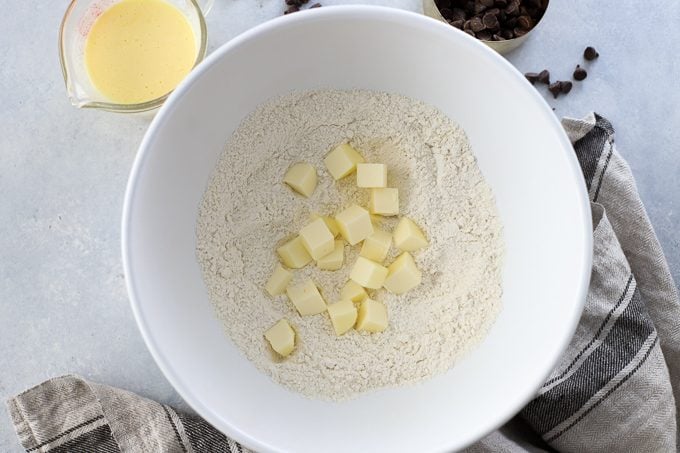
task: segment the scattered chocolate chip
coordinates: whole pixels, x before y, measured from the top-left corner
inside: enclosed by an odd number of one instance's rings
[[[292,5],[284,11],[284,14],[288,14],[296,12],[300,10],[300,7],[296,5]]]
[[[579,66],[581,65],[577,65],[573,73],[573,77],[575,81],[580,81],[584,80],[587,76],[587,71],[584,69]]]
[[[541,83],[546,84],[550,84],[550,75],[549,70],[545,69],[538,74],[538,81]]]
[[[561,82],[557,81],[549,85],[548,90],[553,94],[554,98],[556,98],[562,93],[562,89]]]
[[[568,81],[560,81],[558,82],[560,85],[560,89],[563,94],[568,94],[571,90],[573,86],[572,82]]]
[[[285,0],[286,5],[293,6],[300,6],[301,4],[299,0]]]
[[[309,7],[310,9],[313,8],[317,8],[323,6],[319,3],[315,3],[313,4]]]
[[[524,74],[527,79],[532,85],[536,83],[539,79],[539,74],[534,72],[529,72]]]
[[[591,61],[599,57],[599,54],[594,47],[588,46],[584,51],[584,58],[589,61]]]

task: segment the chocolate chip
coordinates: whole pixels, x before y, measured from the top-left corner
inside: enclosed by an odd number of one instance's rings
[[[462,20],[464,21],[467,17],[465,16],[467,16],[464,10],[460,8],[453,8],[452,10],[453,14],[452,16],[452,20]]]
[[[308,0],[298,0],[301,5],[306,4],[310,1]]]
[[[536,83],[539,79],[539,74],[534,72],[529,72],[524,74],[526,78],[532,85]]]
[[[319,3],[315,3],[313,4],[309,7],[310,9],[313,8],[317,8],[323,6]]]
[[[285,3],[290,6],[300,6],[301,4],[300,0],[285,0]]]
[[[584,80],[587,76],[587,71],[584,69],[579,66],[581,65],[577,65],[573,73],[573,76],[574,80],[580,81]]]
[[[568,94],[571,90],[573,86],[572,82],[568,81],[562,81],[558,82],[560,85],[560,89],[563,94]]]
[[[554,98],[556,98],[562,93],[562,89],[561,82],[557,81],[549,85],[549,86],[548,90],[553,94]]]
[[[500,41],[523,36],[531,30],[540,19],[547,5],[547,0],[434,0],[442,16],[448,23],[473,35],[482,40]],[[302,1],[300,0],[286,0],[290,1]]]
[[[491,40],[492,34],[489,30],[483,30],[479,32],[476,35],[477,38],[483,41],[487,41]]]
[[[532,21],[531,17],[525,15],[523,16],[518,17],[517,22],[517,26],[525,30],[531,29],[533,25],[533,19]]]
[[[538,81],[541,83],[546,84],[550,84],[550,75],[549,70],[545,69],[538,74]]]
[[[284,14],[288,14],[296,12],[300,10],[299,6],[295,5],[292,5],[284,11]]]
[[[499,24],[497,16],[491,13],[488,12],[483,16],[482,21],[486,28],[491,29],[496,29],[499,25]]]
[[[441,8],[440,11],[441,14],[444,18],[448,20],[452,20],[453,18],[453,12],[451,9],[447,8]]]
[[[482,21],[479,17],[474,17],[469,21],[471,30],[476,33],[485,29],[485,27]]]
[[[451,25],[459,29],[463,29],[464,23],[464,21],[462,20],[454,20],[449,22]]]
[[[510,16],[516,16],[519,12],[519,3],[518,3],[511,1],[505,9],[505,13]]]
[[[584,58],[589,61],[591,61],[599,57],[599,54],[594,47],[588,46],[584,51]]]

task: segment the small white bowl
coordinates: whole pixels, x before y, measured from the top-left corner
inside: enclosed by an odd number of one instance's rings
[[[178,87],[158,113],[143,140],[128,184],[122,224],[124,266],[132,307],[144,339],[166,377],[197,412],[225,434],[258,451],[330,452],[361,451],[450,451],[464,447],[505,422],[529,400],[550,372],[572,335],[580,315],[589,280],[591,260],[591,218],[584,183],[570,143],[550,108],[517,70],[490,48],[456,29],[425,16],[387,8],[352,6],[320,8],[276,19],[244,33],[215,51]],[[495,193],[506,239],[503,310],[483,343],[447,373],[418,385],[380,390],[343,403],[310,400],[283,388],[255,369],[226,336],[210,305],[195,254],[195,226],[198,206],[211,173],[229,137],[245,115],[273,96],[319,87],[372,89],[400,93],[435,105],[465,128],[482,171]]]

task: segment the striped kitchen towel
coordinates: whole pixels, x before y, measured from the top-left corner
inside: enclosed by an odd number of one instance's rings
[[[680,300],[663,254],[638,195],[630,169],[614,148],[613,129],[604,118],[594,114],[582,120],[564,119],[563,124],[574,146],[590,194],[594,229],[594,256],[591,282],[582,318],[569,347],[557,367],[532,401],[509,423],[468,448],[466,452],[671,452],[678,451],[678,403],[680,396]],[[122,390],[90,382],[75,376],[64,376],[47,381],[9,400],[8,405],[20,442],[27,452],[73,452],[102,453],[125,452],[249,452],[201,419]]]

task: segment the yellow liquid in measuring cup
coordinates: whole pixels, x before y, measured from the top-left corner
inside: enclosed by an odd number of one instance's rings
[[[101,93],[115,103],[134,104],[153,100],[172,91],[191,70],[197,55],[196,39],[187,18],[174,6],[163,0],[123,0],[104,11],[95,21],[86,39],[85,48],[85,62],[91,81]]]

